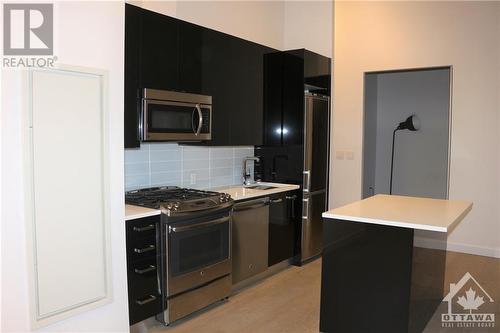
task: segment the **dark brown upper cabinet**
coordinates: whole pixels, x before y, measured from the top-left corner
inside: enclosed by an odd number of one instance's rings
[[[125,10],[125,148],[131,148],[140,146],[138,131],[140,115],[140,93],[143,88],[161,89],[203,94],[212,96],[212,140],[195,144],[216,145],[263,145],[264,99],[264,56],[277,50],[245,40],[134,6],[126,3]]]
[[[331,66],[331,59],[304,49],[285,51],[266,54],[264,67],[265,71],[264,96],[264,121],[263,125],[264,131],[263,146],[281,146],[302,145],[304,141],[304,94],[306,90],[310,92],[330,96]]]

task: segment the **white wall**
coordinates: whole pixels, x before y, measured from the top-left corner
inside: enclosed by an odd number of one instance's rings
[[[284,1],[284,40],[283,45],[284,49],[294,49],[305,48],[325,56],[332,58],[333,50],[332,51],[333,39],[333,1]]]
[[[46,332],[90,331],[123,332],[128,331],[128,322],[124,218],[123,183],[123,77],[124,8],[122,2],[56,2],[54,8],[55,28],[55,53],[58,57],[58,63],[99,68],[109,71],[108,103],[110,131],[111,204],[111,234],[113,302],[97,309],[64,320],[38,330]],[[26,243],[23,194],[21,124],[23,90],[20,71],[2,70],[2,235],[2,277],[1,332],[30,332],[29,324]]]
[[[500,3],[496,2],[336,2],[335,7],[334,84],[334,120],[333,145],[336,150],[351,150],[355,152],[355,160],[333,160],[333,171],[330,186],[332,190],[330,205],[335,207],[357,200],[361,197],[361,162],[362,142],[363,72],[373,71],[453,65],[452,124],[451,130],[450,199],[463,199],[474,201],[473,210],[449,237],[448,242],[449,248],[474,253],[500,256],[500,213],[498,206],[500,196],[499,177],[500,137],[497,128],[499,123],[500,59]]]
[[[71,318],[39,330],[48,332],[87,331],[128,332],[125,244],[123,217],[124,210],[123,193],[123,71],[124,8],[121,1],[108,2],[55,2],[55,51],[59,63],[102,68],[109,71],[109,95],[111,158],[111,189],[112,259],[113,303],[92,311]],[[21,120],[22,84],[20,73],[13,71],[2,71],[2,178],[2,232],[1,239],[2,281],[1,332],[29,332],[25,232],[23,210],[24,212],[22,168]],[[285,3],[268,1],[226,2],[178,2],[174,1],[148,2],[144,7],[276,48],[283,49],[285,35]],[[317,38],[311,39],[309,33],[300,34],[295,30],[292,37],[287,38],[290,47],[307,47],[314,51],[327,55],[324,46],[329,44],[331,30],[326,31],[324,39]],[[307,3],[303,2],[301,11],[296,9],[293,13],[311,24],[329,18],[321,10],[313,20],[307,20]],[[323,22],[319,26],[327,27],[332,24]],[[291,17],[290,6],[286,14]]]
[[[283,17],[284,13],[283,9],[284,3],[279,1],[202,1],[198,2],[184,1],[178,1],[176,16],[177,18],[191,22],[261,44],[278,49],[283,48]]]
[[[306,48],[317,53],[330,57],[332,56],[333,34],[333,1],[183,1],[157,1],[141,0],[128,2],[140,7],[184,20],[281,50],[290,49]]]
[[[206,27],[242,38],[261,44],[278,49],[283,49],[284,19],[284,2],[278,1],[152,1],[144,0],[142,1],[130,1],[130,3],[144,8]]]

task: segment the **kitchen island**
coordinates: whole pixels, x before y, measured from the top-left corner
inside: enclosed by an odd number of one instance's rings
[[[420,198],[390,195],[378,195],[323,213],[324,247],[323,252],[320,321],[320,332],[422,332],[431,317],[443,298],[444,274],[446,258],[446,237],[466,215],[472,208],[472,202]],[[424,230],[433,232],[436,248],[431,256],[415,260],[414,237],[414,230]]]

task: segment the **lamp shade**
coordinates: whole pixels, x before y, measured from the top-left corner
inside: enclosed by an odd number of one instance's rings
[[[419,118],[415,115],[411,115],[413,116],[409,116],[404,122],[399,123],[398,129],[403,130],[403,129],[407,129],[411,131],[418,131],[420,128],[420,122]]]

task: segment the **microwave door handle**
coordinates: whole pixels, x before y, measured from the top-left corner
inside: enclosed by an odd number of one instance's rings
[[[149,103],[147,99],[143,99],[142,102],[141,118],[139,122],[139,131],[140,139],[143,140],[147,140],[147,135],[149,130],[148,125],[148,111]]]
[[[195,133],[196,136],[200,134],[203,123],[203,117],[201,109],[200,104],[196,104],[196,106],[195,107],[198,112],[199,120],[197,131]]]
[[[196,135],[197,132],[194,125],[194,121],[196,108],[195,107],[192,111],[192,121],[191,126],[192,124],[192,130],[195,135]]]

